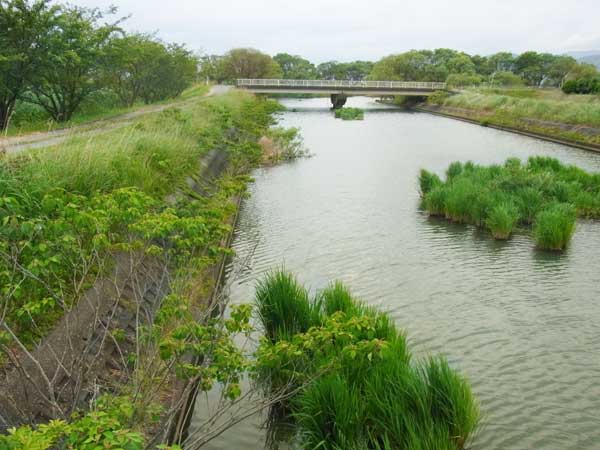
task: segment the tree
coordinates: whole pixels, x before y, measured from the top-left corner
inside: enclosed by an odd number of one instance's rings
[[[278,63],[269,56],[257,50],[248,48],[237,48],[229,51],[223,58],[222,64],[223,78],[230,81],[240,78],[281,78],[283,74],[282,70]]]
[[[279,53],[272,58],[278,63],[282,70],[284,79],[315,79],[319,76],[316,67],[309,61],[299,56],[286,53]]]
[[[140,94],[145,103],[149,103],[175,97],[177,96],[196,79],[197,73],[198,59],[188,50],[183,45],[173,44],[165,45],[158,41],[153,41],[151,51],[148,55],[147,63],[142,83],[142,88]]]
[[[490,73],[497,72],[511,72],[514,70],[515,62],[515,58],[512,53],[508,52],[500,52],[492,55],[488,58],[488,64]]]
[[[48,35],[48,48],[43,64],[32,81],[31,87],[34,94],[33,101],[41,106],[58,122],[68,121],[84,99],[93,91],[99,88],[99,62],[102,58],[111,37],[118,29],[115,24],[98,24],[103,16],[98,10],[72,6],[63,6],[56,19],[56,23]]]
[[[511,72],[507,71],[499,71],[501,72],[496,72],[490,76],[490,83],[494,86],[515,87],[520,86],[524,86],[525,83],[523,79],[517,75]]]
[[[151,66],[150,62],[157,48],[162,46],[149,36],[140,34],[135,34],[127,36],[121,36],[111,41],[107,48],[103,65],[104,83],[116,93],[124,106],[132,106],[141,94]]]
[[[58,7],[49,5],[50,0],[39,0],[32,3],[25,0],[0,0],[0,130],[4,130],[8,125],[16,101],[21,98],[35,74],[39,73],[48,53],[48,36],[56,21]]]
[[[204,80],[213,80],[220,84],[224,79],[223,71],[222,69],[223,57],[219,55],[204,55],[199,57],[199,66],[198,75],[199,79]]]

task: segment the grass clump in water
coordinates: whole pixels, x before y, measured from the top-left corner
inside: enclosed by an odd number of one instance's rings
[[[537,215],[534,227],[534,236],[536,244],[540,249],[555,250],[564,250],[567,246],[575,230],[576,214],[575,208],[569,204],[563,204],[557,203],[542,211]]]
[[[348,108],[340,108],[335,110],[335,118],[340,118],[343,120],[364,120],[364,111],[359,108],[346,107]]]
[[[495,239],[508,239],[520,226],[528,230],[532,225],[537,246],[542,249],[561,250],[565,249],[573,234],[576,216],[600,219],[600,174],[587,172],[577,167],[565,165],[555,159],[547,157],[530,157],[525,164],[516,158],[509,158],[504,165],[479,166],[471,162],[463,164],[456,162],[451,164],[446,171],[446,179],[442,181],[434,174],[422,169],[419,180],[423,208],[434,216],[443,216],[454,222],[471,224],[489,230]]]
[[[418,361],[413,361],[405,339],[387,315],[356,300],[342,283],[336,282],[310,299],[307,292],[290,273],[279,271],[270,274],[258,284],[256,299],[260,319],[268,339],[263,340],[257,353],[259,377],[266,382],[267,393],[286,391],[290,396],[284,403],[290,413],[295,439],[303,449],[345,450],[352,449],[411,449],[462,450],[477,427],[479,416],[478,405],[471,392],[468,382],[441,357]]]

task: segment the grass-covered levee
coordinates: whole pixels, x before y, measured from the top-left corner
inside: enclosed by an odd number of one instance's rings
[[[441,216],[458,223],[466,223],[488,229],[495,239],[508,239],[517,228],[533,231],[533,237],[538,248],[550,250],[564,250],[568,245],[575,230],[577,217],[600,218],[600,173],[589,173],[577,167],[563,164],[554,158],[531,156],[525,164],[516,158],[510,158],[502,165],[479,166],[471,162],[464,163],[454,162],[447,168],[445,182],[435,174],[422,169],[419,179],[423,207],[432,215]]]
[[[293,276],[283,270],[269,274],[258,286],[256,293],[256,307],[265,335],[257,353],[259,363],[258,379],[268,393],[287,394],[282,405],[292,423],[293,439],[302,449],[347,450],[355,449],[424,450],[452,450],[463,449],[476,430],[480,415],[478,406],[467,381],[440,356],[416,361],[408,349],[405,336],[395,326],[389,316],[356,300],[342,283],[333,284],[312,298]]]

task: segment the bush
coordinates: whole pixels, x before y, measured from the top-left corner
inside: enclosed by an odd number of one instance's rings
[[[542,211],[537,215],[534,230],[534,236],[537,246],[542,249],[553,250],[564,250],[567,246],[575,230],[576,215],[576,211],[573,205],[557,203],[552,205],[548,208]]]
[[[600,76],[593,77],[586,77],[573,80],[569,80],[564,83],[562,87],[563,92],[567,94],[600,94]]]
[[[335,117],[344,120],[364,120],[364,113],[362,109],[356,108],[340,108],[335,110]]]

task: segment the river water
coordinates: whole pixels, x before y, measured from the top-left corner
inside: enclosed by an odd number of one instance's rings
[[[284,165],[256,170],[250,196],[243,204],[233,244],[237,256],[229,267],[232,302],[251,301],[255,280],[267,271],[283,265],[314,291],[339,278],[361,299],[388,312],[405,332],[416,357],[440,352],[471,381],[483,413],[482,426],[472,445],[472,449],[511,449],[583,450],[600,449],[600,223],[579,220],[570,248],[563,255],[537,251],[530,236],[517,235],[507,242],[495,242],[485,231],[432,219],[419,209],[417,178],[420,167],[442,173],[450,162],[471,160],[481,164],[499,163],[512,156],[548,155],[589,170],[600,171],[600,155],[551,143],[423,113],[407,112],[381,105],[368,98],[350,98],[347,106],[366,108],[365,121],[343,121],[333,118],[327,99],[282,100],[290,111],[283,114],[281,125],[298,127],[314,157]],[[208,449],[244,450],[264,448],[264,430],[259,428],[262,418],[254,416],[210,443]]]

